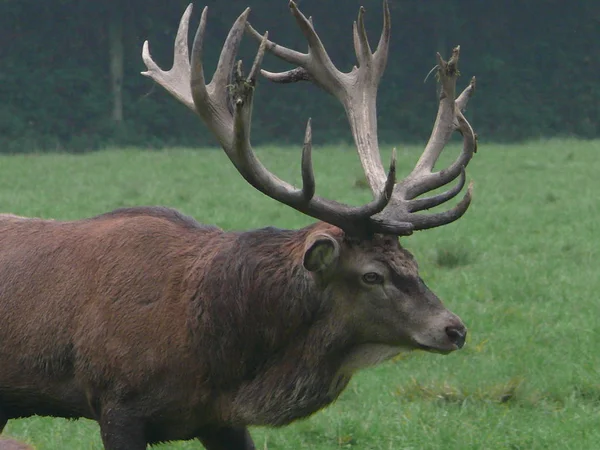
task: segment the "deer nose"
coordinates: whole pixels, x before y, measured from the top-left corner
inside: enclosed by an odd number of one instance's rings
[[[465,325],[459,325],[455,326],[449,326],[444,329],[450,341],[454,344],[460,349],[464,346],[466,338],[467,332]]]

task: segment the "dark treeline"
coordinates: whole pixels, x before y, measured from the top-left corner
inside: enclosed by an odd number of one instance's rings
[[[378,98],[380,137],[383,142],[426,140],[435,116],[436,102],[435,78],[422,82],[435,63],[436,50],[447,56],[453,46],[460,43],[462,51],[460,87],[465,86],[472,75],[478,76],[478,92],[470,105],[469,116],[483,140],[516,140],[546,136],[573,136],[592,138],[600,136],[599,106],[600,102],[600,2],[589,0],[500,1],[466,0],[390,0],[392,15],[392,43],[387,72],[381,84]],[[86,150],[107,145],[211,145],[215,143],[194,115],[139,73],[144,69],[141,59],[142,42],[148,38],[153,56],[166,68],[171,65],[172,45],[179,18],[189,0],[122,0],[100,1],[70,0],[0,0],[0,151],[22,151],[46,149]],[[332,99],[306,83],[294,85],[271,85],[264,80],[259,86],[255,107],[253,142],[301,144],[306,118],[313,117],[315,143],[348,141],[348,127],[341,107]],[[304,52],[306,45],[287,8],[287,0],[203,0],[196,3],[191,25],[194,31],[203,5],[209,6],[208,31],[205,53],[209,67],[213,68],[224,38],[235,17],[247,6],[252,6],[251,23],[260,31],[269,30],[271,39]],[[337,66],[348,71],[355,62],[350,28],[361,4],[367,8],[367,27],[374,48],[381,28],[381,0],[299,0],[300,9],[314,17],[315,26]],[[240,56],[250,64],[257,45],[246,37]],[[275,70],[287,67],[269,56],[262,67]]]

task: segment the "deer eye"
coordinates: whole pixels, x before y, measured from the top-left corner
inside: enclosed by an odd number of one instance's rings
[[[363,281],[368,284],[379,284],[383,283],[383,276],[377,273],[373,272],[367,272],[369,273],[365,273],[362,277]]]

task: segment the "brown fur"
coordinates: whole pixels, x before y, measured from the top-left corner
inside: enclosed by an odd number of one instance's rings
[[[350,239],[339,229],[323,223],[292,231],[271,228],[235,233],[204,225],[167,208],[130,208],[79,221],[61,222],[0,215],[0,432],[8,419],[35,415],[90,418],[99,421],[106,450],[145,448],[146,443],[198,437],[209,450],[254,448],[245,427],[249,425],[282,425],[309,415],[332,402],[339,395],[356,369],[396,354],[403,348],[429,347],[443,352],[452,350],[442,329],[460,323],[420,281],[413,257],[399,246],[396,238],[376,236],[368,240]],[[315,241],[324,237],[339,247],[339,261],[320,272],[309,272],[303,262]],[[391,273],[386,295],[364,292],[358,271],[363,263]]]
[[[17,441],[13,439],[0,437],[0,450],[32,450],[34,448],[22,442]]]

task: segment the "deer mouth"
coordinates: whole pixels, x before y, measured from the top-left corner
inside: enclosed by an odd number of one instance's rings
[[[439,347],[435,346],[431,346],[423,344],[416,342],[417,349],[432,353],[443,354],[441,355],[446,355],[460,349],[460,347],[452,343],[450,346]]]

